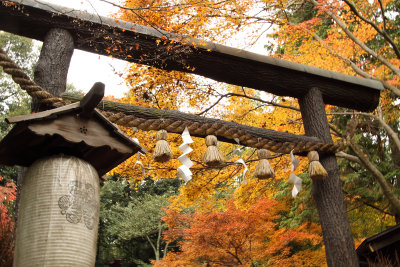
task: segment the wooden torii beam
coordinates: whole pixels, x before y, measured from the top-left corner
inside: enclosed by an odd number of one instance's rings
[[[378,105],[380,92],[383,88],[380,82],[338,73],[257,54],[246,51],[162,31],[149,27],[105,17],[55,5],[36,0],[17,0],[12,2],[16,4],[11,6],[10,1],[2,1],[0,8],[0,30],[43,41],[46,34],[51,28],[62,28],[68,30],[74,38],[75,48],[94,53],[113,57],[132,62],[149,65],[168,70],[175,70],[197,74],[222,82],[260,90],[282,96],[288,96],[299,98],[306,94],[309,89],[315,87],[320,88],[324,103],[364,111],[373,111]],[[163,39],[183,41],[186,45],[177,41],[171,45],[169,41],[164,45]]]
[[[332,142],[323,104],[330,104],[365,111],[372,111],[378,106],[380,91],[384,88],[379,82],[336,73],[232,48],[161,31],[132,23],[107,18],[50,4],[36,0],[20,0],[10,1],[2,0],[0,6],[0,29],[16,34],[43,41],[50,29],[59,28],[67,30],[74,39],[75,48],[103,55],[108,55],[128,61],[149,65],[168,70],[176,70],[198,74],[219,81],[260,90],[283,96],[289,96],[298,98],[305,128],[306,135],[319,138],[327,143]],[[314,181],[312,193],[319,213],[325,243],[327,262],[329,266],[359,266],[346,211],[336,158],[332,153],[321,157],[321,163],[329,173],[324,180]],[[170,42],[164,43],[164,38]],[[177,40],[171,44],[171,40]]]

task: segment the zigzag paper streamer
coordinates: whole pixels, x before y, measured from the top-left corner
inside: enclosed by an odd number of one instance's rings
[[[242,175],[243,179],[243,183],[246,184],[247,184],[246,176],[245,176],[247,172],[251,173],[250,172],[245,162],[241,156],[242,152],[239,150],[242,148],[238,147],[231,153],[233,153],[237,152],[240,156],[240,158],[236,161],[234,162],[237,164],[242,164],[244,168],[243,174]],[[234,139],[240,147],[240,142],[239,138],[234,138]]]
[[[239,160],[235,161],[235,163],[240,164],[242,164],[244,166],[244,170],[242,175],[243,179],[243,183],[246,184],[247,184],[246,176],[245,176],[247,172],[251,173],[250,172],[245,162],[241,157]]]
[[[236,151],[239,155],[240,157],[241,158],[234,162],[237,164],[242,164],[244,168],[243,174],[242,175],[243,179],[243,183],[246,184],[247,184],[246,176],[246,172],[249,172],[250,174],[249,168],[247,168],[246,162],[243,160],[242,155],[242,151],[240,151],[241,147],[240,146],[240,142],[239,138],[233,138],[239,146],[233,150],[232,154],[233,153],[234,155]]]
[[[140,160],[140,156],[144,154],[141,154],[143,153],[137,152],[137,160],[134,165],[133,168],[133,169],[138,165],[140,165],[142,170],[142,174],[144,177],[145,171],[145,169],[143,164]]]
[[[234,139],[238,145],[238,147],[233,150],[232,154],[233,154],[237,153],[241,158],[242,150],[241,152],[242,147],[241,147],[239,138],[234,138]]]
[[[139,152],[137,152],[137,159],[133,167],[134,170],[137,165],[140,165],[142,170],[142,173],[143,177],[145,173],[145,169],[143,164],[140,160],[140,156],[143,155],[141,156],[145,155]],[[139,145],[140,145],[139,140],[137,138],[133,138],[131,139],[135,142]],[[134,127],[133,128],[136,128],[136,130],[134,129],[133,130],[137,132],[137,129],[138,128]]]
[[[180,145],[179,148],[182,152],[182,155],[178,157],[178,160],[183,164],[177,169],[179,177],[181,177],[186,183],[192,179],[192,173],[189,169],[193,166],[193,162],[186,155],[192,152],[194,150],[188,145],[194,142],[191,137],[187,127],[185,127],[185,129],[182,134],[183,144]]]
[[[290,176],[288,180],[293,183],[292,196],[293,198],[297,196],[297,195],[300,191],[302,186],[302,179],[298,177],[298,176],[294,174],[295,169],[297,168],[300,162],[294,155],[293,150],[290,152],[291,166],[291,172]]]
[[[137,159],[133,167],[134,170],[136,166],[139,165],[141,166],[142,174],[144,177],[145,173],[145,169],[143,164],[140,160],[140,156],[144,156],[145,155],[139,152],[137,152]],[[140,143],[138,139],[136,138],[132,138],[132,140],[138,144],[139,146],[140,144]],[[132,129],[136,132],[138,132],[138,129],[136,127],[132,127]]]

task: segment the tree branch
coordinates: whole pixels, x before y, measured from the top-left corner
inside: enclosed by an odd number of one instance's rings
[[[348,154],[342,151],[335,153],[336,157],[338,157],[343,158],[353,162],[357,163],[361,165],[362,163],[360,159],[356,156]]]
[[[148,235],[145,235],[146,238],[150,244],[153,249],[153,250],[155,254],[156,257],[157,255],[157,250],[153,243],[149,237]]]
[[[369,113],[359,112],[337,112],[333,113],[329,113],[329,115],[358,115],[367,116],[372,118],[379,122],[380,125],[385,129],[388,134],[392,139],[395,143],[398,149],[400,150],[400,140],[398,135],[383,119],[379,117]]]
[[[393,49],[398,59],[400,59],[400,52],[398,48],[394,42],[384,29],[382,30],[372,21],[364,17],[357,9],[357,8],[354,3],[348,0],[344,0],[344,1],[350,8],[353,13],[362,20],[373,27],[376,31],[384,37],[387,42],[389,42],[389,43]],[[384,10],[381,4],[381,10],[383,18],[384,16]]]
[[[169,244],[167,241],[164,248],[163,257],[164,259],[166,257]]]
[[[375,167],[373,163],[368,160],[364,153],[360,148],[356,142],[352,139],[350,142],[350,146],[361,161],[363,166],[372,173],[375,178],[379,184],[381,188],[383,193],[386,197],[391,205],[395,213],[395,214],[400,215],[400,200],[392,191],[390,186],[386,180],[383,174]]]
[[[206,113],[218,104],[222,99],[230,97],[241,97],[256,101],[267,104],[272,106],[290,109],[296,111],[300,112],[300,109],[292,106],[284,105],[270,101],[264,100],[260,98],[248,96],[247,94],[231,93],[232,92],[220,95],[219,99],[209,107],[203,111],[197,114],[198,115],[202,115]]]
[[[383,28],[386,32],[386,18],[385,16],[383,4],[381,0],[378,0],[379,6],[380,4],[381,13],[383,24]]]
[[[395,86],[390,84],[386,81],[380,79],[364,71],[360,68],[353,62],[349,59],[336,52],[320,37],[315,33],[312,32],[308,29],[300,25],[298,25],[290,24],[294,26],[300,27],[306,31],[311,35],[313,36],[313,38],[320,42],[331,54],[337,57],[347,63],[356,73],[365,78],[376,80],[381,82],[385,88],[391,91],[395,94],[400,97],[400,89]]]
[[[398,76],[400,77],[400,69],[389,62],[384,58],[381,56],[376,52],[370,48],[363,42],[358,39],[348,28],[343,21],[338,18],[335,14],[327,9],[323,9],[324,12],[328,15],[336,22],[339,27],[343,29],[343,30],[350,39],[359,46],[366,52],[380,61],[389,68]],[[320,5],[316,0],[310,0],[310,2],[314,4],[317,7],[321,6]]]

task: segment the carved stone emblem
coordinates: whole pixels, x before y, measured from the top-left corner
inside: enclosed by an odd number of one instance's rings
[[[69,195],[64,195],[59,198],[58,204],[61,210],[61,214],[66,216],[66,219],[68,222],[76,224],[82,221],[88,229],[92,230],[95,226],[98,210],[95,199],[95,191],[92,185],[88,183],[84,183],[76,180],[72,180],[69,185]]]

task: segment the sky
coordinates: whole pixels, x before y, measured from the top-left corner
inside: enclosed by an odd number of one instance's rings
[[[112,95],[116,97],[121,97],[129,90],[121,76],[115,73],[122,73],[126,70],[127,63],[124,61],[103,56],[75,49],[71,61],[68,74],[67,82],[73,84],[78,89],[87,92],[95,82],[103,82],[105,85],[105,95]],[[46,0],[46,2],[53,3],[58,5],[86,11],[90,13],[96,13],[103,16],[109,16],[117,12],[118,8],[98,0]],[[113,2],[118,3],[118,1],[114,1]]]
[[[129,91],[121,74],[122,74],[126,71],[128,64],[124,61],[113,58],[102,56],[96,54],[90,53],[75,49],[71,61],[68,76],[68,83],[72,83],[77,89],[87,92],[95,82],[103,82],[105,85],[105,95],[111,95],[119,98]],[[102,16],[110,16],[118,12],[118,8],[110,4],[97,0],[38,0],[38,2],[46,2],[58,5],[86,11],[86,12],[98,14]],[[250,48],[245,49],[257,53],[263,53],[263,47],[266,42],[265,38],[260,38],[257,43]],[[231,43],[237,48],[242,48],[239,40],[243,40],[246,34],[245,31],[237,36]],[[120,3],[118,0],[108,0],[109,2]]]

